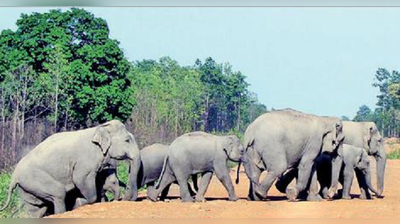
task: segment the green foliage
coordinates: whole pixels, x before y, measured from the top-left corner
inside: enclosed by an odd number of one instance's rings
[[[388,155],[388,159],[400,159],[400,149],[396,149],[398,150],[395,150],[389,153]]]
[[[355,116],[353,120],[359,122],[367,121],[371,121],[373,117],[373,114],[371,110],[368,106],[364,105],[362,105],[359,109],[356,116]]]
[[[379,88],[380,94],[376,97],[378,98],[377,107],[375,111],[371,111],[366,105],[361,106],[356,116],[353,120],[356,121],[372,121],[376,123],[384,136],[389,137],[400,137],[400,73],[396,71],[389,72],[387,69],[379,68],[376,73],[375,77],[375,81],[372,86]]]
[[[0,207],[2,207],[5,203],[7,199],[8,195],[9,183],[10,185],[11,179],[11,173],[0,173]],[[21,203],[18,198],[17,192],[15,189],[12,196],[12,199],[8,207],[4,211],[0,212],[0,218],[8,218],[20,207],[20,203]],[[23,208],[21,211],[18,211],[15,215],[14,213],[14,217],[26,217],[26,215]]]
[[[106,21],[82,9],[74,8],[68,11],[52,10],[47,13],[33,13],[29,15],[23,14],[17,22],[17,28],[15,32],[8,30],[3,31],[0,36],[0,81],[5,82],[4,86],[9,86],[14,80],[25,86],[27,91],[34,93],[32,104],[25,106],[25,117],[36,117],[38,113],[56,123],[56,126],[62,126],[66,128],[76,126],[80,127],[102,122],[115,118],[125,120],[129,117],[134,103],[130,81],[132,65],[126,59],[117,41],[109,38],[109,31]],[[29,73],[25,72],[25,79],[15,79],[15,70],[23,67],[30,68]],[[15,92],[10,90],[7,94],[11,95]],[[7,73],[11,76],[8,80]],[[30,82],[24,82],[26,78]]]

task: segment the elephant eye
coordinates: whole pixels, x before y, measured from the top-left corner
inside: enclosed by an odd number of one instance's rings
[[[126,139],[128,140],[125,140],[125,142],[130,143],[130,139]]]

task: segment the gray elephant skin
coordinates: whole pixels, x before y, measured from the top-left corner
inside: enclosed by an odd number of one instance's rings
[[[298,180],[295,187],[288,187],[286,190],[286,196],[291,201],[295,201],[300,193],[307,188],[310,182],[310,193],[307,200],[322,200],[318,193],[318,184],[315,169],[314,161],[322,152],[327,153],[333,156],[332,163],[333,169],[332,173],[335,178],[339,179],[339,172],[342,162],[338,153],[342,148],[343,139],[342,128],[342,123],[339,118],[331,117],[321,117],[304,113],[290,109],[284,109],[270,112],[262,115],[249,125],[245,133],[245,143],[246,151],[242,160],[247,175],[250,180],[249,195],[248,200],[261,200],[267,197],[267,193],[270,188],[276,179],[281,177],[288,170],[298,168]],[[259,179],[262,171],[268,171],[267,177],[259,183]],[[329,132],[335,137],[333,141],[326,141],[325,137]],[[333,182],[332,187],[329,192],[334,192],[337,187],[337,183]],[[329,194],[333,197],[333,193]]]
[[[166,158],[168,152],[169,146],[157,143],[146,147],[140,150],[141,158],[141,165],[138,173],[137,184],[139,188],[146,186],[147,188],[147,195],[149,196],[154,194],[155,189],[154,189],[156,181],[158,180],[161,174],[164,162],[165,156]],[[164,200],[168,194],[169,188],[171,186],[167,186],[163,191],[160,196],[160,200]],[[192,175],[192,179],[194,187],[196,191],[198,190],[197,181],[197,175]],[[191,195],[196,195],[189,183],[188,187]],[[131,200],[130,198],[124,197],[124,200]],[[130,170],[134,170],[131,167]],[[126,195],[130,195],[129,193]]]
[[[371,184],[371,179],[370,160],[367,152],[365,149],[346,144],[343,144],[343,161],[340,173],[339,180],[343,187],[340,191],[339,197],[343,199],[351,199],[350,192],[355,172],[360,190],[360,199],[371,199],[370,191],[376,194],[378,193]],[[331,172],[332,166],[331,161],[331,157],[322,153],[316,160],[317,174],[320,185],[320,195],[328,200],[328,190],[331,184]],[[297,177],[297,169],[292,169],[283,176],[276,184],[277,187],[282,193],[293,179]]]
[[[107,202],[108,200],[106,193],[108,191],[114,195],[114,200],[119,199],[121,191],[120,192],[120,187],[125,187],[125,184],[119,181],[115,168],[105,168],[98,173],[96,177],[97,195],[98,195],[97,202]],[[19,196],[22,202],[20,207],[16,210],[15,210],[11,216],[12,218],[23,206],[30,217],[37,217],[46,216],[54,214],[54,208],[53,204],[48,202],[44,203],[31,194],[26,192],[19,188]],[[66,210],[69,211],[73,210],[82,205],[82,201],[83,197],[78,189],[74,189],[68,192],[67,192],[65,201],[66,205]]]
[[[384,148],[384,141],[375,123],[373,122],[359,122],[343,121],[343,132],[346,137],[343,143],[366,149],[368,154],[369,155],[374,157],[376,161],[376,165],[377,185],[378,196],[382,195],[384,188],[384,179],[386,164],[387,156],[386,152]]]
[[[204,196],[214,172],[228,192],[230,201],[236,201],[237,199],[232,181],[230,177],[227,165],[228,160],[239,162],[240,161],[244,148],[239,139],[235,135],[225,136],[218,136],[202,132],[191,132],[178,137],[170,146],[164,162],[163,168],[159,182],[157,184],[155,193],[148,198],[156,202],[158,194],[164,190],[164,188],[168,186],[176,180],[180,187],[180,196],[182,202],[194,202],[190,194],[188,187],[188,180],[191,175],[198,174],[202,175],[200,182],[198,191],[195,200],[201,202],[205,201]]]
[[[95,127],[77,131],[57,133],[49,137],[31,151],[18,163],[12,176],[6,204],[1,210],[7,207],[11,200],[12,191],[18,186],[20,190],[30,196],[33,208],[35,205],[40,211],[35,211],[36,217],[42,217],[46,212],[45,205],[51,203],[54,207],[54,214],[62,213],[66,211],[66,206],[65,201],[67,193],[75,188],[79,190],[84,199],[84,204],[97,202],[96,175],[110,159],[122,160],[127,159],[137,163],[140,167],[140,155],[138,146],[133,135],[127,131],[124,124],[116,120],[114,120]],[[135,183],[132,188],[135,188],[137,198],[137,187]]]

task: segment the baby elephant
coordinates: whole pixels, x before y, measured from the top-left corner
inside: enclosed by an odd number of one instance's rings
[[[343,160],[341,169],[339,179],[343,187],[341,195],[341,199],[351,199],[350,192],[354,177],[354,173],[356,173],[357,180],[359,185],[361,194],[360,199],[372,199],[369,190],[378,195],[376,190],[372,187],[371,181],[370,160],[367,152],[365,149],[346,144],[343,144],[343,150],[342,154]],[[320,193],[325,199],[328,199],[328,190],[331,185],[331,157],[323,154],[316,159],[316,163],[318,180],[321,186]],[[280,178],[276,184],[278,191],[284,192],[287,186],[297,175],[297,169],[292,169],[281,178]]]
[[[160,176],[162,171],[164,160],[167,154],[169,148],[167,145],[159,144],[154,144],[144,148],[140,150],[141,158],[141,165],[139,171],[137,180],[139,180],[137,184],[139,188],[147,186],[147,196],[154,194],[155,189],[154,188],[156,182]],[[170,186],[169,184],[162,192],[160,198],[162,200],[164,200],[168,194]],[[197,175],[192,175],[192,179],[194,187],[196,191],[198,190],[197,183]],[[196,194],[188,183],[188,188],[192,197]]]
[[[168,186],[176,180],[180,187],[180,194],[182,202],[194,202],[190,194],[188,187],[188,180],[191,175],[200,173],[202,176],[196,197],[196,201],[200,202],[205,201],[204,196],[211,179],[214,172],[228,192],[230,201],[236,201],[237,199],[234,189],[227,167],[228,159],[239,163],[244,151],[244,148],[239,139],[235,135],[225,136],[218,136],[202,132],[191,132],[183,135],[177,138],[170,146],[164,162],[163,168],[160,179],[153,194],[148,196],[152,201],[156,201],[158,194],[164,190],[164,188]]]
[[[378,192],[373,188],[371,182],[370,159],[366,150],[358,147],[346,144],[343,144],[343,162],[342,169],[340,175],[340,181],[343,187],[341,199],[351,199],[350,192],[355,172],[360,189],[361,194],[360,195],[360,199],[371,199],[370,190],[378,196]],[[321,192],[326,199],[326,186],[330,183],[325,183],[321,182]],[[321,172],[320,171],[319,167],[317,172]]]

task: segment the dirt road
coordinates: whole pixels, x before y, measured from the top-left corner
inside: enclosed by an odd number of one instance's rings
[[[354,199],[350,200],[342,200],[315,202],[288,202],[285,196],[272,187],[269,193],[269,201],[257,202],[246,201],[248,189],[248,181],[244,173],[241,173],[241,180],[239,185],[235,185],[237,194],[240,200],[236,202],[231,202],[227,201],[227,192],[215,176],[206,194],[207,203],[181,203],[179,199],[179,190],[178,186],[171,187],[170,196],[172,196],[170,202],[161,202],[153,203],[145,199],[144,193],[140,193],[142,201],[136,202],[119,202],[103,203],[85,206],[73,211],[52,217],[65,218],[176,218],[247,218],[270,217],[313,217],[317,218],[340,217],[362,217],[366,218],[373,217],[381,217],[400,218],[400,213],[398,209],[400,206],[400,160],[388,160],[385,184],[384,199],[362,200],[358,199],[359,190],[355,182],[352,191]],[[234,181],[235,172],[233,169],[231,173]],[[372,183],[376,183],[374,178]]]

